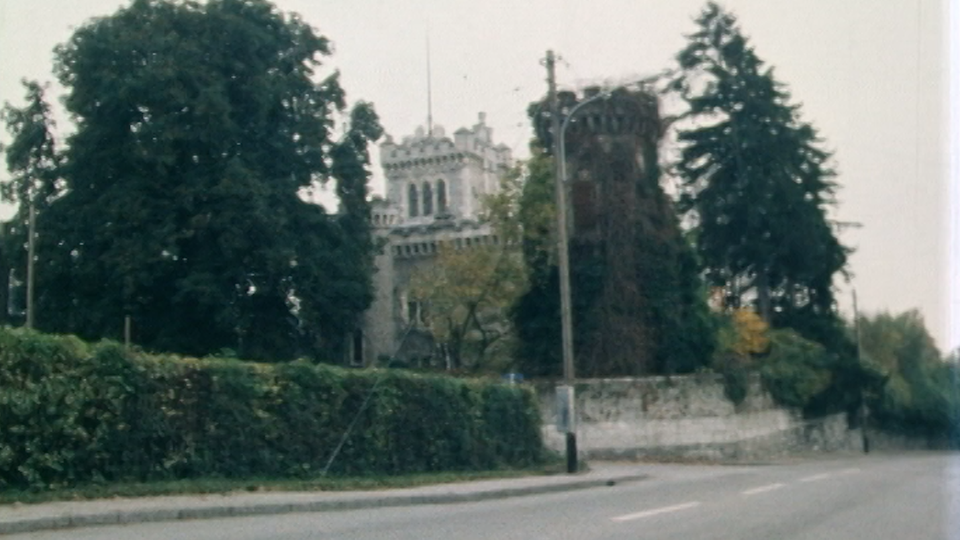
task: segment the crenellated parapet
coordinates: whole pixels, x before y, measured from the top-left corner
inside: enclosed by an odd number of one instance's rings
[[[477,124],[469,128],[460,128],[449,138],[441,126],[434,126],[430,129],[418,128],[414,135],[405,137],[398,142],[388,136],[380,148],[380,157],[387,183],[386,200],[398,208],[401,221],[407,225],[419,225],[447,216],[465,219],[475,219],[481,211],[481,198],[498,188],[499,179],[512,165],[512,154],[508,146],[494,143],[492,129],[486,125],[485,113],[480,113]]]
[[[569,149],[574,147],[585,138],[601,136],[635,136],[646,142],[656,142],[662,137],[662,128],[657,97],[647,92],[619,90],[614,92],[608,97],[602,97],[582,106],[568,124],[565,143]],[[591,99],[600,90],[594,89],[585,93],[584,99]],[[564,112],[572,110],[568,104]]]
[[[568,157],[585,141],[597,137],[613,137],[634,136],[645,142],[656,144],[664,134],[657,96],[648,90],[633,90],[622,88],[606,92],[597,87],[584,89],[582,97],[571,91],[562,91],[557,94],[561,124],[569,118],[565,132],[565,141]],[[553,151],[553,124],[549,112],[550,108],[545,101],[531,106],[532,118],[537,137],[549,154]]]
[[[422,127],[417,128],[415,135],[404,137],[399,144],[389,136],[381,146],[381,163],[388,176],[411,172],[415,174],[425,171],[455,170],[473,162],[486,170],[500,170],[512,166],[512,152],[506,145],[493,143],[491,128],[485,124],[485,113],[480,113],[478,122],[472,129],[462,128],[455,132],[453,138],[447,137],[442,126],[435,126],[428,132]]]

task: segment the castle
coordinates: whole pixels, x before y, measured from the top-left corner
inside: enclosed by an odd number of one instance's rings
[[[419,127],[413,136],[404,137],[399,144],[388,135],[380,147],[381,164],[386,178],[386,197],[373,199],[371,216],[375,234],[383,246],[375,261],[377,271],[374,276],[375,298],[351,344],[348,363],[358,366],[381,365],[386,358],[394,358],[403,362],[436,355],[438,349],[423,325],[422,307],[408,295],[408,285],[413,271],[433,262],[440,242],[450,242],[459,249],[498,242],[491,228],[480,220],[482,196],[497,191],[501,178],[513,164],[512,153],[506,145],[494,143],[491,128],[486,125],[485,114],[481,112],[474,127],[457,129],[452,138],[446,136],[442,126]]]

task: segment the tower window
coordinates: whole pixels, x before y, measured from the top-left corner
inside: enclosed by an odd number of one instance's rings
[[[424,182],[422,187],[423,207],[423,216],[430,216],[433,212],[433,191],[430,182]]]
[[[446,185],[443,179],[439,179],[437,182],[436,192],[437,190],[437,211],[439,214],[443,214],[447,212],[447,202]]]
[[[414,184],[410,184],[408,190],[408,200],[409,216],[412,218],[419,216],[419,200],[417,186]]]

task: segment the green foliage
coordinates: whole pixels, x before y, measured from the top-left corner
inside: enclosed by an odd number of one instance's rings
[[[479,470],[532,465],[543,459],[539,412],[531,389],[494,382],[419,375],[398,371],[354,371],[302,362],[260,364],[224,359],[195,359],[142,354],[108,341],[90,346],[73,337],[59,337],[18,330],[0,330],[0,488],[45,490],[94,482],[161,481],[191,478],[296,477],[317,476],[372,389],[373,393],[330,473],[357,475]]]
[[[451,241],[441,242],[430,264],[416,268],[410,278],[409,288],[411,297],[422,303],[427,313],[425,325],[436,343],[442,345],[453,370],[500,373],[509,370],[514,332],[508,311],[527,287],[527,272],[520,251],[522,228],[518,215],[522,181],[521,173],[518,167],[501,179],[499,191],[483,198],[483,221],[492,227],[497,241],[489,244],[458,247]]]
[[[27,250],[30,210],[31,206],[40,214],[60,192],[62,187],[57,182],[62,163],[62,155],[58,152],[53,132],[55,127],[50,107],[45,95],[45,87],[34,81],[22,80],[25,91],[25,106],[18,108],[6,103],[0,111],[0,117],[12,139],[7,146],[0,145],[11,177],[0,185],[0,201],[16,204],[16,213],[8,223],[0,223],[0,307],[0,324],[8,323],[8,313],[11,269],[16,279],[23,283],[26,279],[28,254]],[[24,287],[19,287],[18,292],[23,293]],[[26,303],[17,298],[22,307]]]
[[[740,405],[746,398],[749,391],[750,375],[750,370],[745,366],[739,363],[732,363],[727,358],[724,362],[714,367],[718,367],[723,379],[724,396],[735,405]]]
[[[805,339],[795,332],[788,330],[777,330],[770,333],[770,352],[760,363],[760,373],[765,386],[777,402],[783,405],[805,410],[816,398],[830,387],[833,375],[831,371],[833,360],[822,345]]]
[[[732,16],[711,1],[697,20],[698,30],[689,36],[687,45],[677,56],[677,67],[667,89],[683,98],[688,108],[677,125],[682,154],[676,168],[682,181],[679,209],[694,225],[697,250],[711,285],[725,287],[730,305],[737,308],[752,298],[762,318],[777,328],[794,328],[806,337],[825,343],[822,334],[834,332],[841,327],[834,311],[833,280],[845,268],[849,250],[840,244],[826,215],[836,189],[828,163],[831,159],[814,127],[799,118],[799,106],[791,104],[789,94],[755,53]]]
[[[212,0],[208,2],[137,0],[114,14],[85,23],[56,52],[56,75],[67,90],[63,101],[77,128],[66,142],[61,193],[38,218],[38,327],[48,331],[77,334],[85,338],[120,338],[125,315],[132,317],[134,341],[147,348],[204,356],[228,347],[247,359],[336,358],[372,299],[373,244],[368,209],[369,145],[382,135],[376,114],[368,103],[357,103],[341,126],[347,107],[337,72],[324,76],[322,59],[330,54],[329,41],[296,16],[283,14],[267,0]],[[333,181],[342,206],[336,216],[305,198],[313,189]]]
[[[880,313],[870,317],[865,315],[860,319],[862,351],[883,375],[884,383],[868,395],[871,414],[881,427],[902,432],[930,435],[944,435],[954,430],[960,421],[960,390],[956,363],[943,360],[918,311],[912,310],[900,314]]]
[[[23,80],[26,105],[18,108],[6,103],[0,113],[0,118],[12,138],[12,142],[2,148],[8,170],[12,173],[12,178],[0,186],[0,201],[18,204],[16,223],[25,223],[28,205],[32,200],[41,208],[58,194],[57,180],[62,158],[57,150],[53,132],[55,128],[50,107],[45,95],[45,87],[36,81]]]

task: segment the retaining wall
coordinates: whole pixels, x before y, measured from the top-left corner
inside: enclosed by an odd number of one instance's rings
[[[849,428],[846,415],[838,414],[815,420],[804,420],[799,413],[779,407],[762,387],[758,377],[751,379],[746,398],[739,406],[725,398],[722,378],[714,373],[690,376],[584,380],[577,383],[577,442],[581,455],[587,458],[610,459],[664,458],[671,459],[761,459],[806,452],[860,451],[862,447],[861,430]],[[564,452],[564,436],[556,430],[556,403],[553,383],[538,386],[546,445],[557,452]]]

